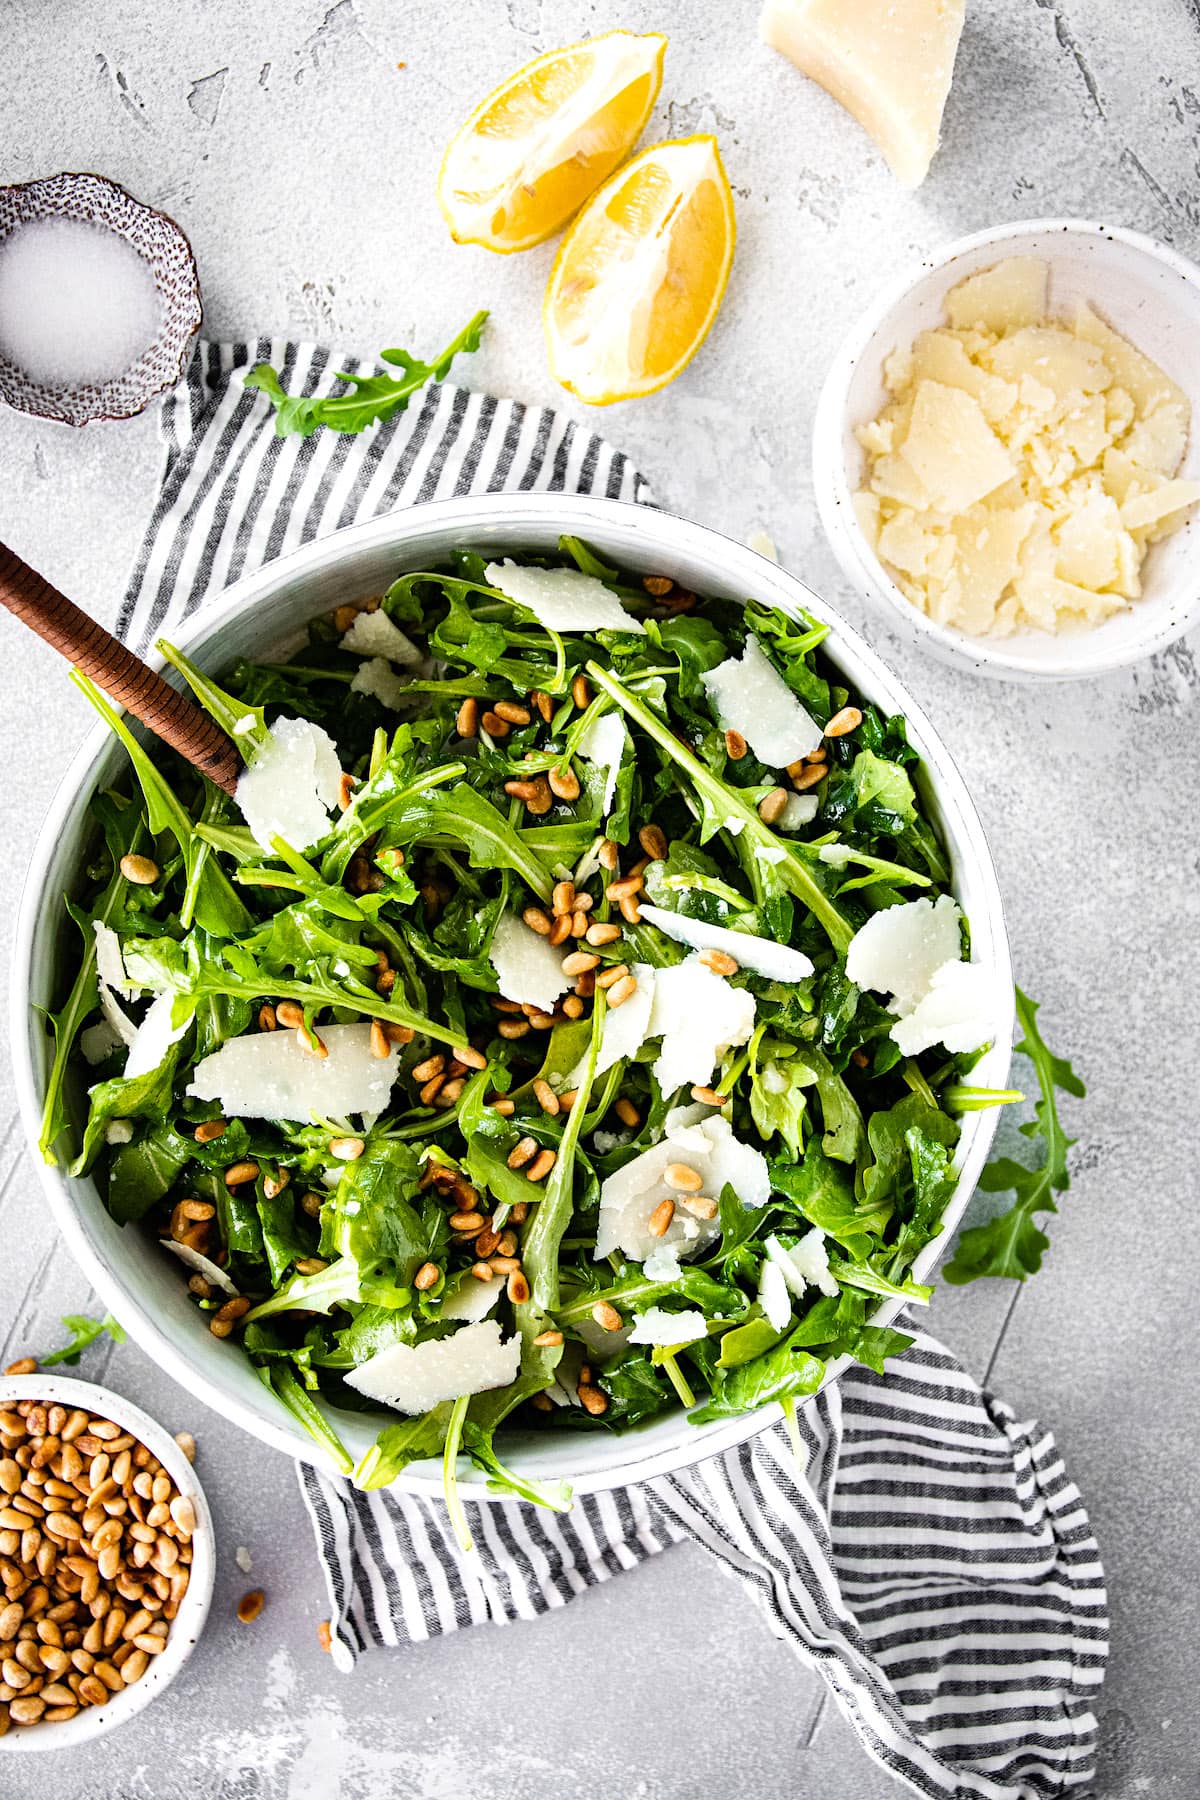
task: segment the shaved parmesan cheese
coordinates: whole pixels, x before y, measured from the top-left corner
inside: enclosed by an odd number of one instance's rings
[[[105,1127],[105,1142],[110,1145],[121,1145],[132,1141],[134,1133],[133,1123],[127,1119],[114,1119]]]
[[[124,1041],[119,1031],[115,1030],[108,1020],[104,1019],[85,1029],[80,1035],[79,1043],[82,1054],[89,1065],[95,1066],[106,1060]]]
[[[404,666],[414,665],[421,660],[421,652],[381,608],[373,612],[361,612],[357,614],[353,624],[340,640],[340,648],[371,658],[384,658],[390,662]]]
[[[523,567],[507,558],[503,563],[490,563],[484,572],[487,583],[532,612],[541,624],[559,633],[586,632],[606,629],[644,634],[644,625],[625,610],[617,596],[599,579],[576,569],[547,569]]]
[[[813,973],[814,965],[805,954],[797,950],[748,933],[740,932],[653,905],[641,904],[641,918],[655,925],[669,937],[698,951],[709,949],[724,951],[735,959],[740,967],[772,980],[798,981]]]
[[[774,823],[776,830],[789,833],[794,832],[814,819],[819,808],[818,797],[812,793],[793,793],[788,794],[784,807]]]
[[[115,931],[99,919],[94,919],[93,924],[95,939],[97,978],[111,989],[123,994],[128,998],[132,997],[121,949],[120,941]]]
[[[782,846],[772,845],[760,845],[755,847],[754,854],[756,859],[768,865],[776,865],[786,860],[788,852]]]
[[[220,1291],[231,1297],[237,1297],[238,1290],[226,1272],[202,1254],[190,1247],[169,1238],[159,1239],[161,1247],[172,1254]]]
[[[634,1324],[629,1336],[629,1343],[666,1347],[690,1343],[706,1336],[707,1328],[703,1312],[693,1310],[671,1313],[660,1307],[652,1307],[634,1317]]]
[[[363,1112],[382,1112],[387,1104],[399,1063],[399,1049],[393,1045],[386,1058],[376,1058],[371,1049],[371,1027],[366,1023],[322,1026],[320,1034],[329,1052],[323,1060],[302,1050],[298,1033],[290,1031],[246,1035],[232,1039],[197,1064],[186,1092],[205,1101],[219,1101],[226,1116],[307,1121],[315,1117],[336,1119]]]
[[[411,1416],[423,1414],[441,1402],[509,1385],[519,1373],[521,1341],[517,1335],[502,1343],[500,1325],[493,1320],[466,1325],[452,1336],[411,1346],[404,1344],[390,1346],[344,1376],[348,1384],[364,1395]]]
[[[187,1007],[181,1024],[172,1023],[177,996],[169,989],[154,1000],[137,1030],[123,1072],[123,1078],[127,1080],[152,1072],[161,1065],[171,1045],[183,1037],[192,1021],[194,1004]]]
[[[104,982],[99,982],[99,999],[104,1021],[110,1032],[114,1034],[118,1042],[131,1046],[137,1037],[138,1028],[119,1005],[111,991]]]
[[[534,1005],[546,1012],[552,1012],[555,1002],[571,986],[571,979],[562,973],[563,950],[554,948],[513,914],[504,912],[497,922],[488,955],[497,975],[500,994],[517,1003]]]
[[[329,810],[337,801],[341,771],[334,742],[324,730],[309,721],[284,716],[273,722],[268,739],[254,751],[252,761],[237,782],[236,801],[257,843],[270,850],[273,837],[282,837],[293,849],[306,850],[321,839],[329,830]]]
[[[602,1183],[595,1256],[598,1261],[619,1250],[626,1258],[643,1263],[666,1252],[695,1254],[720,1236],[719,1220],[697,1220],[679,1204],[665,1234],[658,1238],[649,1231],[650,1216],[665,1198],[678,1203],[679,1195],[662,1179],[667,1165],[692,1159],[681,1154],[679,1143],[668,1137],[626,1164]],[[736,1139],[728,1119],[701,1106],[686,1109],[686,1123],[698,1125],[710,1142],[707,1156],[694,1158],[694,1165],[701,1169],[707,1194],[717,1200],[725,1186],[730,1185],[746,1208],[766,1204],[771,1190],[767,1161],[760,1151]]]
[[[351,690],[376,698],[390,710],[398,711],[404,703],[408,690],[406,681],[395,673],[390,663],[382,657],[376,657],[361,663],[350,684]]]
[[[764,653],[756,636],[750,635],[741,659],[729,658],[701,677],[723,727],[737,731],[744,737],[760,761],[772,767],[783,767],[808,755],[822,743],[822,728],[813,720]]]
[[[793,1317],[790,1293],[782,1272],[774,1260],[769,1257],[763,1263],[760,1277],[759,1302],[768,1321],[775,1331],[782,1332],[788,1328]]]
[[[494,1277],[489,1281],[480,1281],[468,1272],[459,1278],[456,1286],[444,1297],[439,1316],[441,1319],[476,1323],[486,1318],[495,1308],[505,1290],[504,1280]]]
[[[658,1282],[670,1282],[680,1279],[682,1271],[677,1252],[671,1248],[659,1248],[647,1257],[643,1265],[643,1273],[647,1280]]]
[[[747,1043],[753,1031],[756,1005],[753,995],[711,972],[694,956],[683,963],[656,971],[652,1006],[646,1037],[662,1037],[662,1047],[653,1071],[665,1096],[684,1085],[707,1085],[718,1061],[727,1049]]]
[[[607,1007],[602,1028],[595,1073],[597,1077],[619,1061],[635,1054],[648,1035],[655,990],[656,971],[652,966],[636,962],[630,969],[637,982],[636,991],[618,1008]],[[583,1075],[586,1058],[573,1073],[567,1085],[577,1087]]]
[[[828,1253],[824,1233],[819,1227],[813,1227],[790,1252],[790,1259],[805,1280],[818,1288],[824,1294],[831,1297],[839,1293],[838,1283],[829,1270]]]
[[[591,721],[578,740],[577,753],[584,759],[605,771],[605,784],[601,802],[601,814],[608,814],[615,791],[618,774],[627,739],[627,729],[621,716],[616,713],[605,713]]]
[[[693,1156],[707,1156],[711,1154],[712,1142],[700,1123],[695,1122],[695,1110],[694,1106],[670,1108],[664,1119],[664,1135],[669,1142]]]
[[[935,901],[921,899],[886,908],[872,916],[856,933],[847,950],[846,975],[858,987],[891,994],[890,1008],[902,1015],[912,1012],[928,991],[934,972],[947,962],[957,959],[961,950],[960,909],[952,897],[944,894]]]
[[[954,1054],[978,1049],[993,1036],[1000,1011],[1001,997],[995,972],[985,964],[948,961],[933,973],[927,992],[916,1007],[893,1026],[890,1035],[906,1056],[915,1056],[939,1043]]]
[[[773,1233],[764,1240],[764,1245],[771,1263],[777,1270],[788,1291],[797,1298],[803,1297],[807,1287],[807,1282],[787,1251]]]

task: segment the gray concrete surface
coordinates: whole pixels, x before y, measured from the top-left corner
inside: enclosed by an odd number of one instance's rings
[[[1193,1214],[1198,901],[1193,782],[1199,752],[1196,649],[1184,643],[1137,670],[1080,687],[1027,691],[941,669],[882,633],[835,572],[811,507],[807,439],[822,372],[848,320],[898,268],[944,238],[1003,219],[1065,213],[1101,216],[1200,252],[1200,21],[1191,0],[972,0],[940,156],[919,195],[902,195],[855,124],[755,41],[753,0],[629,0],[620,10],[580,0],[389,4],[389,0],[212,0],[187,8],[127,0],[6,0],[0,179],[99,168],[179,218],[199,256],[210,334],[294,330],[365,352],[396,341],[425,350],[483,303],[494,321],[468,380],[538,402],[559,399],[544,367],[537,311],[552,249],[503,260],[449,243],[433,200],[439,148],[477,95],[540,50],[619,23],[672,36],[654,134],[717,131],[737,194],[741,243],[726,307],[705,351],[671,390],[602,415],[602,428],[640,460],[665,503],[737,535],[765,526],[789,563],[869,630],[952,743],[984,816],[1000,864],[1020,980],[1043,1002],[1045,1029],[1089,1078],[1075,1179],[1036,1283],[939,1293],[932,1326],[1022,1411],[1052,1425],[1090,1507],[1110,1576],[1115,1630],[1098,1791],[1110,1800],[1196,1800],[1200,1768],[1194,1682],[1200,1639],[1193,1477],[1197,1433],[1192,1341],[1200,1263]],[[70,1761],[0,1765],[4,1800],[57,1792],[88,1800],[459,1800],[709,1799],[745,1784],[764,1800],[882,1800],[896,1790],[737,1591],[685,1548],[540,1623],[367,1660],[340,1678],[315,1643],[324,1603],[291,1468],[197,1405],[129,1346],[85,1361],[168,1423],[195,1432],[223,1549],[213,1621],[185,1681],[121,1734]],[[153,418],[78,433],[0,413],[0,534],[97,612],[111,618],[150,503],[159,459]],[[86,719],[51,656],[0,618],[5,765],[0,922],[6,964],[18,877],[44,807]],[[0,1194],[5,1270],[0,1359],[56,1341],[58,1314],[87,1304],[86,1288],[50,1231],[0,1070]],[[233,1622],[235,1597],[251,1582],[268,1590],[268,1608],[252,1630]],[[237,1544],[255,1558],[249,1581],[233,1564]]]

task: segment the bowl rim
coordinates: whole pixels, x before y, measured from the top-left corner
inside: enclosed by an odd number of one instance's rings
[[[1012,221],[955,238],[926,254],[889,283],[852,326],[836,352],[822,386],[814,416],[812,452],[814,495],[824,532],[845,574],[879,608],[899,618],[922,646],[943,658],[998,678],[1039,684],[1092,679],[1134,665],[1170,646],[1200,622],[1200,584],[1184,609],[1170,612],[1134,645],[1096,657],[1083,668],[1069,664],[1036,667],[1005,651],[1005,639],[975,638],[936,622],[909,602],[864,539],[855,511],[842,448],[850,379],[874,335],[916,287],[965,254],[1005,244],[1036,232],[1119,243],[1169,270],[1194,291],[1200,320],[1200,265],[1145,233],[1083,217],[1042,217]]]
[[[5,191],[15,193],[54,185],[60,182],[82,180],[91,181],[124,197],[135,210],[146,216],[159,218],[179,240],[190,275],[190,325],[181,340],[177,362],[172,358],[173,373],[166,374],[132,406],[113,411],[103,410],[92,411],[81,417],[68,416],[61,411],[6,398],[3,403],[25,415],[79,428],[91,423],[116,423],[141,415],[157,399],[178,385],[204,321],[203,296],[195,253],[189,236],[171,214],[138,198],[123,183],[93,170],[71,169],[18,182],[0,184]],[[98,391],[101,395],[124,377],[118,376],[100,385]],[[54,215],[34,213],[27,222]]]
[[[181,1493],[192,1500],[198,1525],[192,1537],[193,1561],[188,1586],[163,1651],[152,1659],[143,1676],[134,1686],[123,1689],[102,1706],[81,1710],[74,1719],[48,1726],[12,1724],[0,1741],[0,1754],[41,1753],[72,1748],[113,1731],[140,1713],[172,1683],[200,1639],[210,1612],[215,1575],[215,1531],[207,1498],[194,1468],[170,1433],[135,1403],[101,1385],[75,1377],[39,1373],[0,1377],[0,1407],[25,1398],[59,1403],[109,1417],[129,1430],[162,1462]]]
[[[655,554],[694,553],[698,540],[717,553],[731,585],[748,593],[766,593],[786,610],[801,607],[828,624],[840,650],[846,650],[864,690],[904,712],[927,767],[937,758],[936,781],[939,803],[952,810],[987,900],[972,916],[974,940],[989,939],[1005,1004],[990,1055],[997,1057],[996,1086],[1005,1085],[1015,1022],[1011,961],[998,880],[981,820],[956,763],[919,703],[852,626],[799,579],[771,560],[710,527],[638,503],[551,492],[468,496],[395,509],[321,537],[241,578],[173,629],[174,642],[192,655],[219,636],[226,623],[299,575],[310,580],[362,547],[387,548],[401,561],[408,541],[442,525],[456,526],[465,542],[488,521],[519,539],[522,527],[568,531],[587,538],[589,530],[636,519]],[[30,1029],[32,949],[51,859],[72,803],[113,741],[102,722],[89,732],[59,782],[37,839],[24,881],[14,936],[10,1014],[19,1109],[51,1211],[72,1254],[108,1307],[161,1368],[189,1392],[255,1436],[294,1457],[334,1470],[332,1459],[288,1421],[282,1407],[278,1426],[245,1408],[236,1394],[199,1374],[181,1346],[94,1247],[61,1168],[47,1164],[36,1151],[41,1109]],[[626,1460],[569,1477],[576,1495],[605,1491],[693,1465],[744,1441],[784,1417],[778,1402],[754,1412],[699,1427],[657,1448],[639,1448],[636,1433],[622,1440],[631,1448]],[[939,1232],[920,1252],[910,1273],[918,1282],[938,1264],[975,1188],[998,1124],[996,1109],[966,1115],[957,1156],[959,1175]],[[392,1484],[401,1491],[441,1496],[441,1477],[413,1463]],[[459,1477],[470,1499],[503,1500],[469,1473]],[[907,1303],[886,1299],[871,1317],[872,1324],[889,1325]],[[852,1360],[842,1356],[828,1366],[823,1387],[837,1380]],[[146,659],[179,685],[180,679],[156,651]],[[585,1441],[564,1434],[563,1444]]]

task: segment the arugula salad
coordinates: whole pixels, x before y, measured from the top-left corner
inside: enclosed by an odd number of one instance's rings
[[[962,1113],[1019,1096],[973,1087],[969,1071],[1004,1010],[994,973],[970,958],[942,844],[924,808],[904,724],[847,691],[820,649],[828,627],[751,601],[735,605],[605,566],[583,542],[564,537],[558,557],[491,560],[467,548],[439,569],[403,575],[380,599],[339,607],[275,660],[234,664],[218,686],[168,643],[159,647],[240,750],[245,767],[234,799],[159,748],[145,750],[99,692],[78,678],[129,754],[131,778],[95,796],[95,843],[69,913],[83,939],[74,984],[57,1014],[41,1146],[50,1158],[78,1128],[73,1172],[94,1171],[114,1219],[159,1241],[207,1322],[361,1485],[385,1485],[413,1459],[444,1455],[450,1495],[460,1454],[522,1497],[564,1506],[567,1493],[504,1468],[503,1430],[620,1431],[675,1407],[704,1422],[810,1394],[843,1352],[877,1370],[911,1340],[869,1321],[882,1298],[928,1299],[909,1269],[942,1222]],[[380,1432],[354,1469],[327,1408],[371,1413]]]

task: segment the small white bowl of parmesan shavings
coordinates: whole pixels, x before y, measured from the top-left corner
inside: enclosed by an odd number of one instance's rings
[[[1105,674],[1159,652],[1200,622],[1200,325],[1200,268],[1148,237],[1087,220],[1039,220],[1003,226],[955,241],[882,296],[844,342],[825,381],[814,426],[814,490],[825,531],[846,577],[933,654],[988,675],[1019,681],[1080,679]]]
[[[15,409],[71,425],[132,417],[177,383],[203,315],[196,266],[187,237],[173,220],[137,200],[117,184],[95,173],[68,172],[0,189],[0,400]]]

